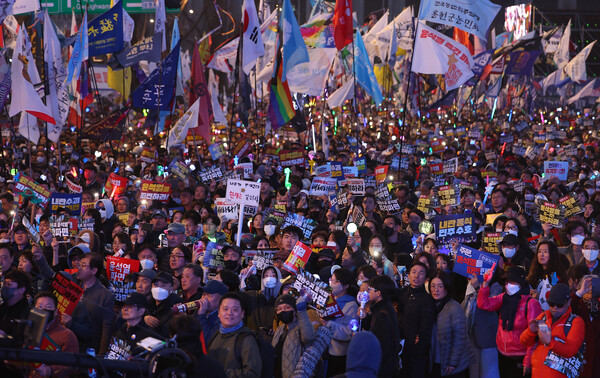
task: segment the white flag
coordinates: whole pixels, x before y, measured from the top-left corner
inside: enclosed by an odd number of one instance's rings
[[[290,91],[306,94],[313,96],[319,96],[322,94],[332,61],[337,52],[337,48],[315,48],[308,50],[309,54],[309,62],[299,64],[292,68],[287,74],[287,79]]]
[[[571,32],[571,21],[570,19],[563,33],[553,58],[555,64],[557,65],[558,69],[562,69],[566,65],[569,60],[569,48]]]
[[[388,24],[389,13],[387,10],[385,13],[376,23],[365,35],[363,39],[364,39],[365,46],[372,63],[375,56],[381,57],[380,48],[381,48],[380,44],[377,38],[378,33],[384,30]],[[384,45],[383,42],[381,45]]]
[[[579,82],[587,80],[586,63],[585,62],[592,48],[596,41],[594,41],[589,44],[581,51],[568,63],[564,67],[564,72],[574,81]]]
[[[256,64],[256,60],[265,54],[264,44],[262,39],[262,35],[255,5],[254,0],[244,0],[243,5],[243,26],[244,30],[243,35],[243,45],[242,66],[245,73],[248,74]]]
[[[596,97],[596,98],[600,97],[600,83],[597,78],[591,81],[579,91],[576,95],[568,99],[568,104],[571,104],[576,101],[583,98],[588,97]]]
[[[166,14],[164,0],[156,0],[155,22],[154,33],[162,33],[162,52],[166,51],[167,47],[166,40]]]
[[[185,139],[190,129],[195,129],[198,125],[198,119],[200,98],[194,102],[194,103],[184,114],[177,122],[170,131],[168,137],[168,144],[167,149],[174,146],[180,145]]]
[[[330,95],[328,99],[327,98],[327,103],[330,109],[335,109],[333,108],[339,107],[347,100],[354,97],[354,80],[348,80],[347,82]]]
[[[12,10],[12,14],[16,15],[25,13],[34,12],[40,10],[40,4],[38,0],[16,0],[14,3]]]
[[[22,111],[26,111],[35,116],[54,125],[55,121],[50,110],[42,101],[39,95],[34,87],[34,83],[38,85],[41,81],[31,51],[31,44],[24,25],[20,25],[12,58],[12,68],[11,72],[12,88],[11,93],[19,95],[12,95],[9,116],[12,117]]]
[[[218,86],[213,70],[209,70],[208,81],[209,93],[210,91],[213,114],[213,122],[226,126],[227,125],[227,121],[220,104],[218,100]]]
[[[34,144],[37,145],[39,141],[40,135],[38,124],[38,119],[34,116],[26,112],[22,112],[20,118],[18,129],[19,134],[29,140]]]
[[[48,66],[48,83],[49,95],[47,96],[46,103],[50,110],[52,115],[56,122],[54,126],[48,128],[48,135],[50,139],[56,143],[61,133],[63,124],[67,117],[69,109],[69,97],[67,91],[61,89],[64,85],[67,73],[62,60],[61,46],[48,13],[46,9],[44,17],[44,58]]]
[[[423,23],[419,21],[417,29],[414,55],[412,69],[413,72],[430,74],[444,74],[446,85],[446,91],[449,91],[460,86],[473,76],[471,69],[473,65],[473,59],[468,49],[460,43],[430,28]]]
[[[407,51],[412,50],[413,39],[412,35],[413,27],[413,7],[411,6],[404,9],[393,21],[396,30],[397,46]],[[389,23],[382,31],[377,34],[377,38],[380,44],[380,49],[386,49],[391,40],[392,36],[393,23]]]

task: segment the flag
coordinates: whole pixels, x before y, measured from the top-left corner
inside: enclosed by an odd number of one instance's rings
[[[467,47],[472,56],[473,54],[474,56],[474,47],[470,40],[469,33],[462,30],[454,26],[453,31],[453,38],[456,42],[457,41]],[[473,37],[477,38],[476,36]]]
[[[123,41],[126,42],[131,42],[132,39],[135,26],[135,23],[133,19],[127,12],[124,8],[122,11],[123,17]]]
[[[352,0],[336,0],[333,22],[334,28],[334,37],[335,45],[338,51],[342,49],[348,44],[352,43],[353,33]]]
[[[589,44],[582,50],[570,61],[564,66],[564,71],[573,81],[580,82],[587,80],[586,63],[585,62],[590,52],[596,41],[594,41]]]
[[[242,66],[245,73],[248,74],[256,64],[256,60],[265,54],[265,50],[254,0],[243,0],[243,43]]]
[[[571,79],[562,73],[562,70],[556,70],[550,74],[542,80],[542,85],[543,94],[545,95],[548,88],[552,86],[559,88],[572,81]]]
[[[51,111],[44,103],[43,103],[34,86],[40,83],[40,78],[31,51],[31,45],[24,25],[20,25],[18,32],[16,42],[12,57],[12,67],[11,74],[12,88],[11,90],[13,94],[19,94],[11,96],[11,102],[9,116],[12,117],[22,111],[26,111],[32,115],[52,124],[56,124]]]
[[[175,83],[177,72],[177,62],[179,59],[180,43],[178,43],[169,54],[158,66],[135,90],[132,95],[132,99],[133,107],[140,108],[158,108],[161,110],[169,110],[171,102],[174,96],[175,90]]]
[[[349,80],[328,97],[327,102],[330,109],[334,109],[334,108],[342,106],[347,100],[354,97],[354,80]]]
[[[421,0],[419,12],[419,19],[456,27],[468,33],[474,34],[483,40],[487,41],[487,32],[490,25],[502,7],[487,0],[448,0],[444,1],[430,0]]]
[[[200,58],[198,41],[196,41],[193,54],[192,63],[192,82],[189,94],[189,104],[199,103],[198,118],[194,132],[204,138],[207,143],[210,142],[210,136],[211,130],[210,123],[213,117],[212,104],[206,81],[202,64]]]
[[[283,74],[282,53],[278,52],[272,78],[271,79],[269,84],[270,88],[270,99],[268,107],[268,112],[272,127],[275,130],[279,128],[291,120],[294,116],[295,112],[290,91],[288,86],[287,81],[283,80]]]
[[[184,114],[171,129],[169,132],[167,150],[171,147],[179,145],[183,142],[187,135],[189,130],[197,128],[198,123],[200,102],[203,98],[198,98],[188,110]]]
[[[40,4],[39,0],[15,0],[14,3],[12,10],[12,14],[16,15],[26,13],[35,12],[39,10],[40,10]]]
[[[69,97],[67,91],[62,89],[66,76],[66,69],[63,64],[61,46],[53,25],[47,10],[45,10],[44,19],[44,59],[48,67],[47,71],[48,95],[46,98],[46,104],[55,120],[55,125],[48,128],[48,135],[52,141],[58,140],[68,113],[69,105]]]
[[[488,88],[485,94],[485,96],[489,97],[496,98],[499,96],[502,86],[503,79],[505,74],[501,74],[497,79],[494,83],[494,84],[488,86]]]
[[[36,117],[26,112],[22,112],[20,116],[20,120],[18,128],[18,132],[24,137],[29,140],[34,144],[37,145],[40,137],[40,133],[38,125],[38,121]]]
[[[333,48],[328,49],[322,48],[309,49],[310,62],[300,64],[293,68],[287,75],[287,80],[290,91],[315,96],[320,96],[324,89],[331,64],[337,50]]]
[[[520,76],[530,76],[532,73],[534,64],[537,58],[543,51],[515,51],[510,53],[510,60],[506,69],[505,73]]]
[[[11,68],[5,60],[4,56],[0,56],[0,72],[5,71],[4,77],[0,83],[0,109],[3,109],[9,94],[10,94],[12,85],[11,76]]]
[[[369,60],[364,43],[358,30],[355,35],[354,63],[355,65],[354,69],[357,81],[365,91],[374,101],[378,106],[383,100],[382,93],[374,73],[373,68]]]
[[[418,22],[414,54],[412,67],[412,71],[420,73],[433,74],[444,74],[446,85],[446,91],[449,91],[460,86],[473,76],[471,69],[473,65],[473,59],[468,50],[465,46],[442,34],[427,26],[423,22]]]
[[[391,42],[392,38],[396,38],[397,47],[407,51],[412,50],[413,40],[413,7],[409,6],[402,11],[396,18],[381,31],[377,33],[377,39],[380,45],[380,49],[387,45]],[[396,35],[392,34],[392,30],[394,27],[396,31]]]
[[[387,53],[387,60],[389,67],[393,70],[394,67],[396,62],[396,58],[398,47],[397,42],[397,38],[391,38],[390,44],[389,45],[389,49]],[[392,36],[396,36],[396,27],[395,23],[392,23]]]
[[[594,79],[586,85],[574,96],[568,99],[568,104],[571,104],[576,101],[586,97],[591,97],[600,98],[600,82],[598,79]]]
[[[227,125],[227,121],[220,104],[218,100],[218,85],[214,74],[211,69],[209,72],[208,84],[211,97],[211,101],[213,112],[214,118],[214,122],[223,125]]]
[[[563,68],[569,61],[569,50],[571,31],[571,18],[569,21],[561,37],[557,48],[554,54],[553,60],[559,70]]]
[[[156,3],[154,33],[162,34],[161,52],[167,50],[166,39],[166,18],[165,5],[164,0],[156,0],[155,5]]]
[[[107,83],[109,87],[119,92],[124,100],[128,100],[131,93],[132,74],[131,67],[127,67],[123,69],[119,70],[114,70],[110,67],[107,67]]]
[[[120,140],[122,135],[123,129],[126,121],[129,108],[125,108],[117,111],[93,125],[84,128],[82,132],[82,137],[97,141],[104,142],[110,140]]]
[[[283,0],[282,14],[280,19],[279,28],[282,32],[282,38],[280,44],[283,44],[282,53],[282,60],[281,69],[282,67],[281,81],[285,82],[287,80],[286,75],[295,66],[302,63],[309,62],[308,52],[291,5],[290,0]]]
[[[123,8],[122,1],[118,3],[105,12],[88,23],[89,55],[95,56],[118,52],[123,50]]]
[[[177,67],[176,90],[176,96],[184,96],[183,83],[182,66],[181,55],[178,60]],[[180,40],[180,35],[178,23],[178,19],[175,17],[172,32],[172,37],[170,46],[172,50]]]
[[[74,46],[69,60],[68,67],[67,76],[65,80],[65,84],[71,83],[73,79],[78,80],[82,64],[82,62],[88,59],[88,40],[87,13],[87,9],[79,29],[79,34],[77,38]]]
[[[9,15],[13,13],[13,5],[15,1],[16,0],[7,0],[0,3],[0,25],[1,25],[5,18]]]
[[[134,45],[127,48],[115,55],[119,65],[122,67],[129,67],[138,62],[144,60],[151,62],[160,62],[161,58],[161,43],[160,41],[161,35],[157,33],[150,37],[143,39]],[[118,66],[111,65],[116,70]]]

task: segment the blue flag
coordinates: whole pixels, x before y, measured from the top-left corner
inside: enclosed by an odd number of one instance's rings
[[[355,43],[354,59],[356,80],[366,92],[374,101],[378,106],[383,100],[383,98],[380,87],[377,81],[367,52],[361,35],[356,31],[354,45]]]
[[[282,15],[279,22],[279,27],[283,32],[283,36],[282,40],[283,46],[282,56],[283,56],[282,82],[286,82],[286,73],[298,64],[310,62],[306,46],[291,5],[290,0],[284,0],[283,2]]]
[[[134,45],[115,55],[119,65],[125,67],[129,67],[142,60],[146,60],[150,62],[160,62],[161,56],[161,34],[154,34],[154,36],[143,39]],[[110,68],[119,69],[118,65]]]
[[[107,11],[93,20],[88,24],[89,48],[89,56],[95,56],[118,52],[123,50],[123,9],[122,0]]]
[[[67,77],[64,84],[69,84],[73,79],[78,80],[80,72],[83,61],[88,59],[88,55],[87,10],[86,11],[80,27],[79,33],[74,45],[68,65]]]
[[[537,58],[543,51],[519,51],[515,52],[510,52],[510,60],[506,69],[505,73],[520,76],[528,76],[532,74],[533,67],[535,62]]]
[[[177,67],[180,53],[180,43],[177,43],[173,49],[166,58],[157,67],[132,94],[133,107],[150,109],[155,108],[159,108],[159,110],[169,110],[171,102],[175,93],[175,83],[177,72]]]

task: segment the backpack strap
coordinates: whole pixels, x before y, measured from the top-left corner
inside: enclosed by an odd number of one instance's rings
[[[247,333],[243,334],[239,333],[236,336],[234,343],[234,353],[236,361],[239,363],[240,367],[243,367],[242,362],[243,364],[241,353],[241,346],[243,342],[244,339],[249,336],[253,336],[253,334],[251,333]]]
[[[571,329],[573,320],[578,316],[574,314],[572,312],[564,325],[564,329],[565,337],[567,337],[570,330]]]

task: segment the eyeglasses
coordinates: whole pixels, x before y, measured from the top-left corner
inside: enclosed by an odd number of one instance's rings
[[[330,278],[329,281],[331,283],[339,283],[340,281],[336,279],[332,278]]]
[[[217,226],[213,223],[205,223],[202,225],[209,226],[207,227],[215,226],[215,227]]]
[[[90,266],[86,264],[81,264],[79,265],[80,269],[89,268]]]
[[[170,257],[170,259],[177,259],[175,260],[179,259],[184,258],[186,257],[183,255],[176,254],[172,254],[168,257]]]
[[[372,287],[369,287],[368,290],[378,291],[379,290]]]

